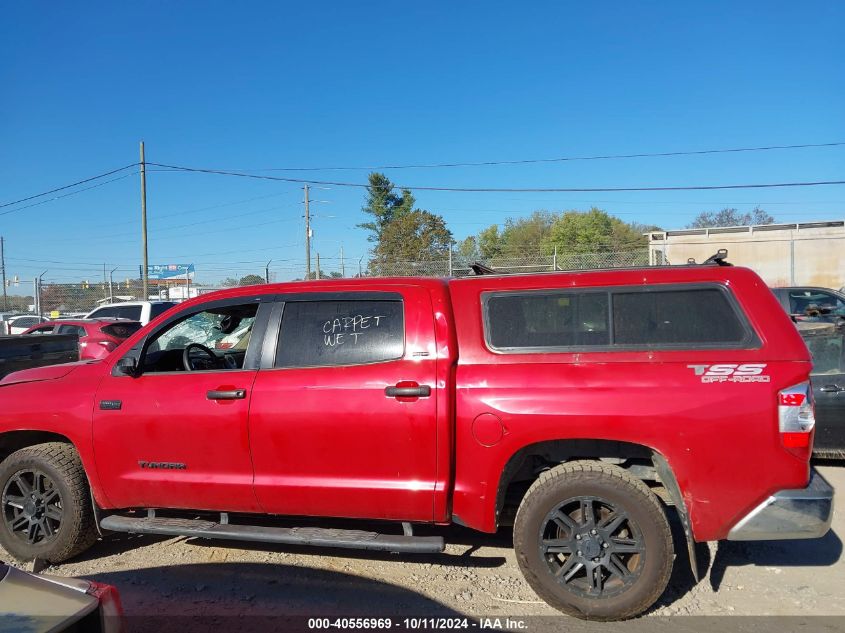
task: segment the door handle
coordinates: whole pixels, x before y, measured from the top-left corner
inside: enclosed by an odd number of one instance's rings
[[[212,400],[229,400],[244,399],[246,396],[246,389],[236,389],[234,390],[211,390],[207,392],[207,399]]]
[[[431,394],[431,387],[427,385],[423,385],[419,386],[405,386],[401,387],[397,386],[390,386],[385,388],[385,395],[388,397],[429,397]]]
[[[830,385],[825,385],[820,388],[820,392],[831,393],[835,393],[845,391],[845,388],[840,387],[835,384],[828,384]]]

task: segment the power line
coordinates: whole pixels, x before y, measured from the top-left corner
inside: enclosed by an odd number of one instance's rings
[[[116,169],[66,185],[47,191],[36,194],[10,202],[0,204],[0,208],[10,206],[70,188],[120,172],[130,168],[137,167],[138,163],[133,163],[117,169]]]
[[[599,155],[587,156],[572,156],[547,158],[467,162],[390,165],[356,166],[300,167],[267,168],[230,171],[287,171],[296,172],[319,171],[353,171],[443,168],[550,163],[577,161],[585,161],[661,157],[668,157],[733,153],[754,152],[811,148],[835,147],[845,145],[845,141],[838,142],[806,144],[778,145],[733,148],[644,153]]]
[[[506,193],[510,192],[533,193],[601,192],[671,191],[690,191],[775,188],[787,188],[815,186],[844,185],[845,180],[832,180],[828,181],[810,181],[717,185],[632,187],[577,187],[559,188],[555,187],[527,188],[510,187],[502,188],[393,185],[397,188],[421,191],[433,191],[479,193]],[[202,173],[267,180],[348,187],[369,188],[369,184],[291,178],[230,171],[152,163],[148,164],[176,171]]]
[[[28,205],[8,210],[0,213],[0,216],[6,215],[29,208],[46,204],[53,201],[97,188],[116,181],[121,180],[135,175],[139,172],[132,172],[115,178],[81,189],[57,196]]]

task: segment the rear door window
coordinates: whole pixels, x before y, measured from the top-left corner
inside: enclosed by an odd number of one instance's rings
[[[80,338],[85,337],[86,333],[84,327],[76,325],[59,325],[56,329],[56,334],[68,334],[75,335]]]
[[[311,301],[292,301],[285,303],[276,355],[275,367],[319,367],[353,365],[380,362],[401,358],[404,352],[404,326],[403,303],[397,300],[315,300]]]
[[[44,325],[46,326],[41,326],[33,330],[30,334],[52,334],[55,326],[51,325]]]

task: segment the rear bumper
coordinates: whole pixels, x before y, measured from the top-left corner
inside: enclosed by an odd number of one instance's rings
[[[778,491],[770,496],[739,521],[729,532],[727,539],[740,541],[763,540],[802,539],[818,538],[824,536],[830,528],[833,514],[833,501],[834,491],[828,482],[813,468],[807,488],[801,489],[790,489]]]

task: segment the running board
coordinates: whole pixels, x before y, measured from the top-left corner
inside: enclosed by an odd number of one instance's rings
[[[104,530],[142,534],[150,534],[275,543],[321,547],[327,547],[424,554],[443,552],[445,545],[442,537],[428,536],[391,535],[365,531],[303,527],[268,527],[249,525],[240,525],[197,519],[187,519],[156,517],[131,517],[112,515],[101,519],[100,526]]]

